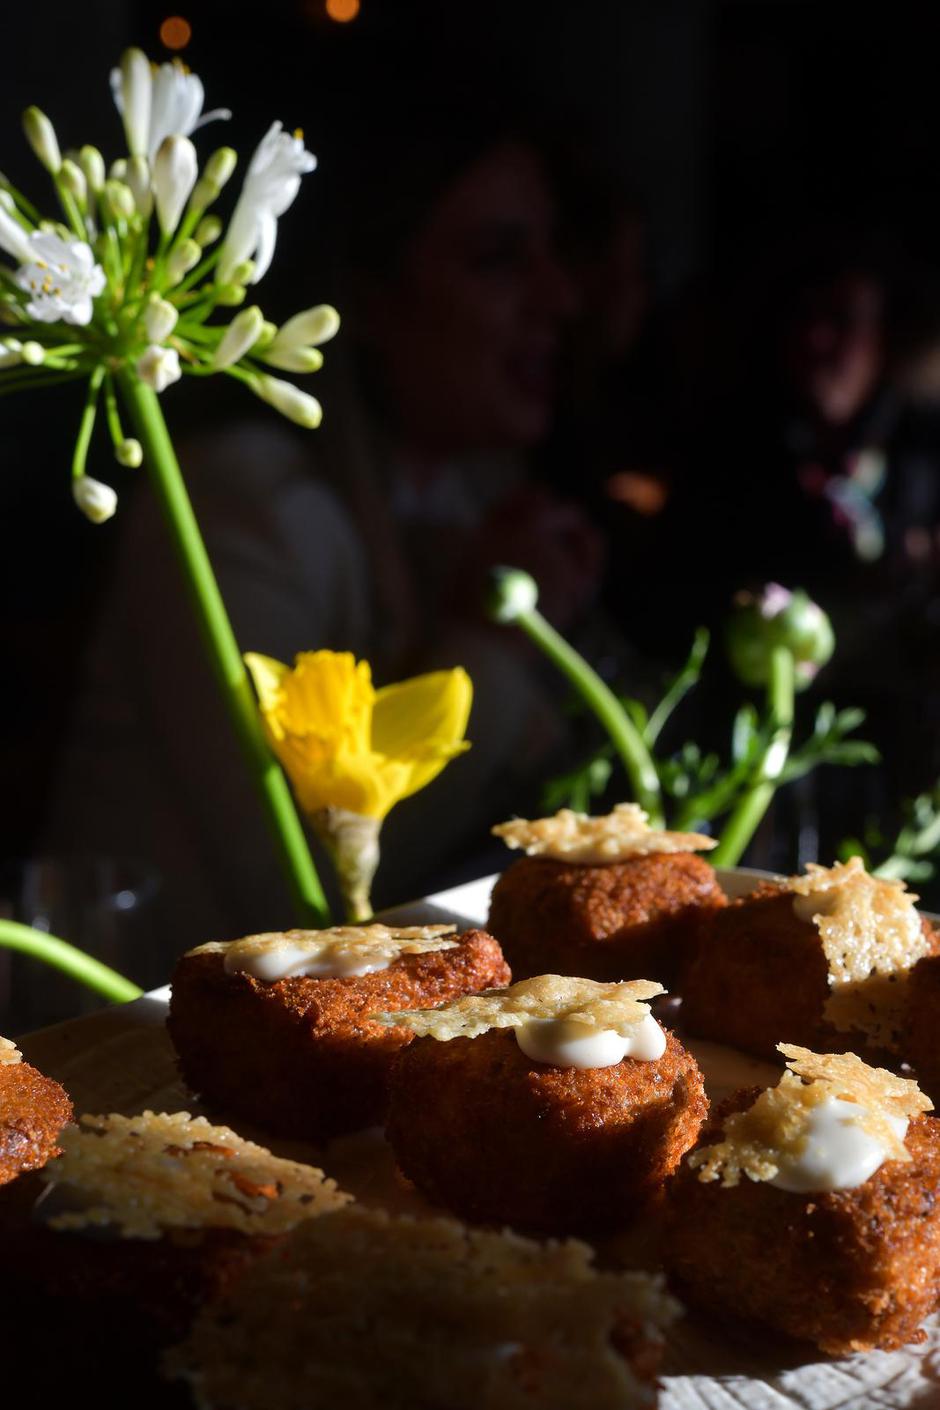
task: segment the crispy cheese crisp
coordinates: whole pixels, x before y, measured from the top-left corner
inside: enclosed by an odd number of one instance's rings
[[[112,1225],[125,1237],[156,1240],[169,1228],[230,1228],[249,1234],[279,1234],[304,1221],[345,1205],[351,1199],[317,1168],[277,1157],[229,1129],[188,1113],[158,1114],[148,1111],[136,1117],[86,1115],[61,1133],[62,1157],[41,1173],[46,1184],[67,1187],[88,1205],[50,1218],[49,1225],[60,1230]]]
[[[226,1296],[202,1310],[187,1341],[168,1355],[168,1371],[189,1381],[198,1404],[242,1410],[297,1410],[298,1406],[342,1405],[345,1410],[412,1410],[416,1407],[447,1406],[454,1410],[569,1410],[572,1405],[590,1405],[595,1410],[629,1410],[656,1404],[655,1376],[665,1330],[680,1312],[659,1279],[645,1274],[598,1271],[591,1250],[581,1242],[539,1243],[514,1234],[472,1229],[449,1219],[397,1218],[358,1206],[305,1226]]]
[[[906,890],[904,882],[870,877],[858,856],[848,862],[828,868],[809,863],[806,875],[791,878],[788,884],[800,899],[794,906],[801,919],[811,919],[818,929],[829,970],[830,993],[824,1015],[838,1031],[860,1030],[878,1045],[896,1048],[903,1028],[906,980],[912,966],[930,949],[914,904],[919,898]]]
[[[225,969],[231,973],[247,968],[259,955],[273,955],[286,950],[296,963],[336,960],[357,960],[371,962],[392,961],[404,955],[415,955],[455,948],[460,943],[452,938],[457,928],[453,925],[435,925],[393,928],[380,924],[361,926],[339,926],[321,930],[296,930],[258,934],[229,942],[210,942],[189,951],[188,955],[219,953],[225,955]]]
[[[405,1026],[420,1036],[430,1036],[444,1042],[460,1036],[476,1037],[492,1028],[517,1028],[537,1019],[565,1019],[587,1027],[628,1036],[634,1026],[649,1015],[648,1000],[666,991],[658,982],[643,980],[606,983],[571,976],[543,975],[523,980],[504,989],[493,989],[465,997],[436,1009],[422,1009],[369,1016],[387,1026]]]
[[[675,853],[707,850],[717,845],[716,839],[701,834],[660,831],[649,827],[647,814],[636,803],[617,804],[611,814],[593,817],[564,808],[551,817],[534,820],[516,819],[493,827],[491,831],[511,848],[524,850],[527,856],[539,856],[581,865],[598,865],[611,864],[656,853]]]
[[[725,1123],[723,1141],[695,1152],[689,1157],[689,1165],[700,1170],[699,1179],[708,1182],[721,1177],[723,1187],[737,1185],[743,1173],[756,1182],[775,1179],[785,1156],[798,1156],[805,1146],[808,1112],[823,1100],[833,1098],[859,1104],[863,1114],[857,1123],[883,1146],[888,1160],[910,1161],[909,1151],[886,1118],[899,1117],[909,1118],[932,1109],[933,1105],[912,1080],[900,1078],[887,1070],[870,1067],[853,1054],[818,1054],[794,1045],[777,1044],[789,1067],[776,1087],[765,1090],[748,1110],[732,1114]]]
[[[0,1066],[16,1064],[22,1062],[22,1055],[13,1042],[0,1036]]]

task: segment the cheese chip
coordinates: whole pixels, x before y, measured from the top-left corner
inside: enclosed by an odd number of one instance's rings
[[[469,1228],[451,1219],[397,1217],[356,1206],[305,1226],[219,1300],[203,1308],[186,1342],[167,1357],[169,1373],[186,1378],[200,1406],[227,1406],[234,1410],[296,1410],[300,1406],[342,1406],[344,1410],[412,1410],[416,1407],[447,1406],[451,1410],[565,1410],[584,1404],[595,1410],[635,1410],[656,1404],[656,1376],[665,1331],[680,1312],[658,1277],[596,1269],[591,1249],[579,1241],[537,1242],[512,1233]]]
[[[19,1064],[22,1060],[22,1055],[11,1040],[0,1037],[0,1066]]]
[[[321,930],[297,930],[259,934],[228,942],[209,942],[189,951],[188,955],[217,953],[225,955],[225,969],[231,973],[249,967],[258,956],[275,956],[280,952],[288,952],[295,963],[329,961],[391,962],[405,955],[418,955],[457,947],[460,942],[452,938],[456,930],[455,925],[435,925],[394,928],[379,923],[361,926],[339,926]]]
[[[900,1078],[887,1070],[870,1067],[853,1054],[818,1054],[796,1046],[778,1043],[789,1068],[775,1088],[766,1089],[746,1111],[734,1113],[725,1122],[722,1142],[696,1151],[688,1159],[690,1167],[700,1169],[699,1179],[708,1182],[721,1176],[723,1186],[738,1185],[742,1173],[755,1181],[774,1180],[786,1158],[801,1155],[806,1139],[808,1112],[828,1097],[858,1104],[862,1111],[857,1124],[884,1148],[886,1160],[910,1161],[910,1153],[887,1118],[909,1118],[933,1109],[933,1105],[912,1080]]]
[[[405,1026],[420,1036],[430,1036],[444,1042],[460,1036],[473,1038],[493,1028],[517,1028],[537,1019],[565,1019],[601,1031],[613,1031],[624,1037],[630,1036],[633,1027],[649,1016],[648,1000],[666,991],[660,983],[644,980],[603,983],[584,978],[542,974],[501,989],[493,989],[461,998],[440,1008],[369,1015],[386,1026]]]
[[[828,965],[830,992],[824,1015],[839,1032],[862,1031],[876,1044],[896,1049],[903,1030],[906,982],[911,967],[930,950],[915,904],[918,897],[907,891],[903,882],[870,877],[858,856],[848,862],[829,869],[810,863],[805,876],[790,878],[789,887],[799,898],[794,907],[801,919],[811,920],[818,930]]]
[[[50,1218],[50,1227],[75,1230],[91,1226],[114,1226],[125,1237],[156,1240],[169,1228],[230,1228],[249,1234],[276,1234],[349,1202],[350,1198],[317,1168],[276,1157],[266,1149],[243,1139],[230,1129],[186,1113],[158,1114],[148,1111],[136,1117],[83,1115],[79,1124],[66,1127],[59,1138],[64,1154],[42,1172],[43,1181],[56,1187],[64,1186],[85,1202],[85,1206]]]
[[[660,831],[649,827],[647,814],[636,803],[617,804],[611,814],[594,817],[563,808],[552,817],[533,820],[517,819],[492,827],[492,833],[503,839],[509,848],[522,849],[529,856],[539,856],[581,865],[606,865],[656,853],[679,853],[711,849],[718,844],[716,839],[701,834]]]

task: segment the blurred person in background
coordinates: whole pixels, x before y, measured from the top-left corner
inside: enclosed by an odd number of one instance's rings
[[[476,107],[421,109],[410,129],[402,118],[321,159],[321,202],[330,214],[337,278],[328,290],[344,316],[323,375],[324,428],[310,437],[229,398],[232,415],[181,444],[181,460],[239,645],[290,662],[297,652],[327,647],[370,659],[377,684],[457,663],[469,670],[476,692],[468,733],[474,747],[425,793],[395,809],[383,830],[383,859],[374,894],[378,905],[430,890],[505,814],[537,804],[538,783],[564,741],[563,689],[517,633],[485,622],[480,599],[488,566],[506,561],[528,568],[540,582],[544,610],[563,630],[576,632],[596,594],[602,556],[601,538],[581,510],[532,480],[527,458],[552,427],[561,343],[578,301],[556,246],[557,198],[546,149],[530,127]],[[167,958],[188,943],[291,923],[285,886],[202,654],[162,523],[145,486],[121,515],[119,560],[89,656],[48,836],[49,847],[146,856],[160,868],[172,931]],[[325,269],[314,255],[310,266],[319,282]],[[276,290],[259,289],[266,310]]]

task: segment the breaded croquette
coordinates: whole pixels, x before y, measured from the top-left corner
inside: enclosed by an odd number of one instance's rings
[[[4,1051],[0,1055],[0,1186],[13,1180],[22,1173],[40,1168],[58,1152],[57,1137],[72,1115],[72,1105],[64,1089],[55,1081],[43,1075],[28,1063],[20,1060],[19,1055],[10,1043],[1,1039]]]
[[[385,1111],[389,1068],[395,1055],[413,1036],[407,1029],[382,1027],[367,1016],[375,1011],[439,1005],[484,988],[506,984],[511,977],[498,942],[482,930],[471,930],[423,953],[400,952],[377,971],[330,978],[296,975],[271,981],[226,968],[226,946],[208,946],[184,956],[174,972],[168,1026],[187,1085],[205,1101],[228,1116],[239,1116],[272,1133],[316,1141],[381,1122]],[[264,938],[293,943],[288,935]],[[347,950],[360,942],[345,940]]]
[[[553,1066],[531,1059],[520,1048],[512,1031],[492,1029],[474,1038],[458,1038],[445,1042],[423,1037],[402,1052],[393,1069],[387,1134],[402,1172],[432,1201],[470,1221],[543,1234],[602,1231],[628,1225],[656,1195],[694,1141],[708,1109],[698,1065],[671,1033],[666,1035],[666,1052],[655,1062],[626,1057],[612,1066],[583,1069]]]
[[[776,1044],[781,1040],[822,1051],[866,1050],[876,1054],[895,1047],[887,1021],[879,1022],[879,1009],[900,999],[905,972],[881,976],[881,985],[871,984],[871,1012],[858,1013],[859,1023],[833,1024],[830,1005],[835,993],[825,947],[817,923],[799,914],[800,897],[785,883],[763,882],[752,893],[707,916],[699,929],[693,954],[682,981],[681,1026],[686,1033],[732,1046],[763,1058],[776,1058]],[[924,951],[940,950],[940,939],[928,921],[913,915],[913,924]],[[870,956],[878,954],[878,932],[863,938]]]
[[[911,1160],[890,1159],[855,1188],[799,1193],[747,1177],[729,1189],[717,1181],[704,1184],[687,1159],[669,1185],[665,1202],[665,1261],[682,1296],[721,1320],[764,1325],[837,1356],[874,1349],[891,1350],[924,1340],[919,1324],[937,1307],[940,1278],[940,1121],[920,1114],[909,1122],[905,1142]],[[747,1108],[755,1092],[737,1093],[719,1108],[713,1125],[701,1135],[700,1150],[721,1139],[728,1117]]]
[[[511,865],[494,886],[487,927],[499,938],[516,978],[544,972],[569,973],[602,980],[615,980],[642,973],[672,987],[683,966],[688,939],[703,917],[726,903],[711,864],[692,852],[644,854],[609,865],[582,865],[540,856],[525,856]]]
[[[911,971],[908,995],[907,1031],[903,1055],[913,1068],[920,1086],[936,1103],[940,1103],[940,1042],[937,1037],[940,1030],[940,955],[935,954],[921,959]]]

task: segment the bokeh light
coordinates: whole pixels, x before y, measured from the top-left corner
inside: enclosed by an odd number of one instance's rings
[[[360,11],[360,0],[326,0],[325,9],[328,16],[336,22],[345,23],[354,20]]]
[[[161,23],[159,33],[160,40],[166,48],[173,50],[181,50],[187,46],[192,36],[192,27],[188,20],[181,16],[169,16]],[[355,1],[358,9],[358,0]]]

